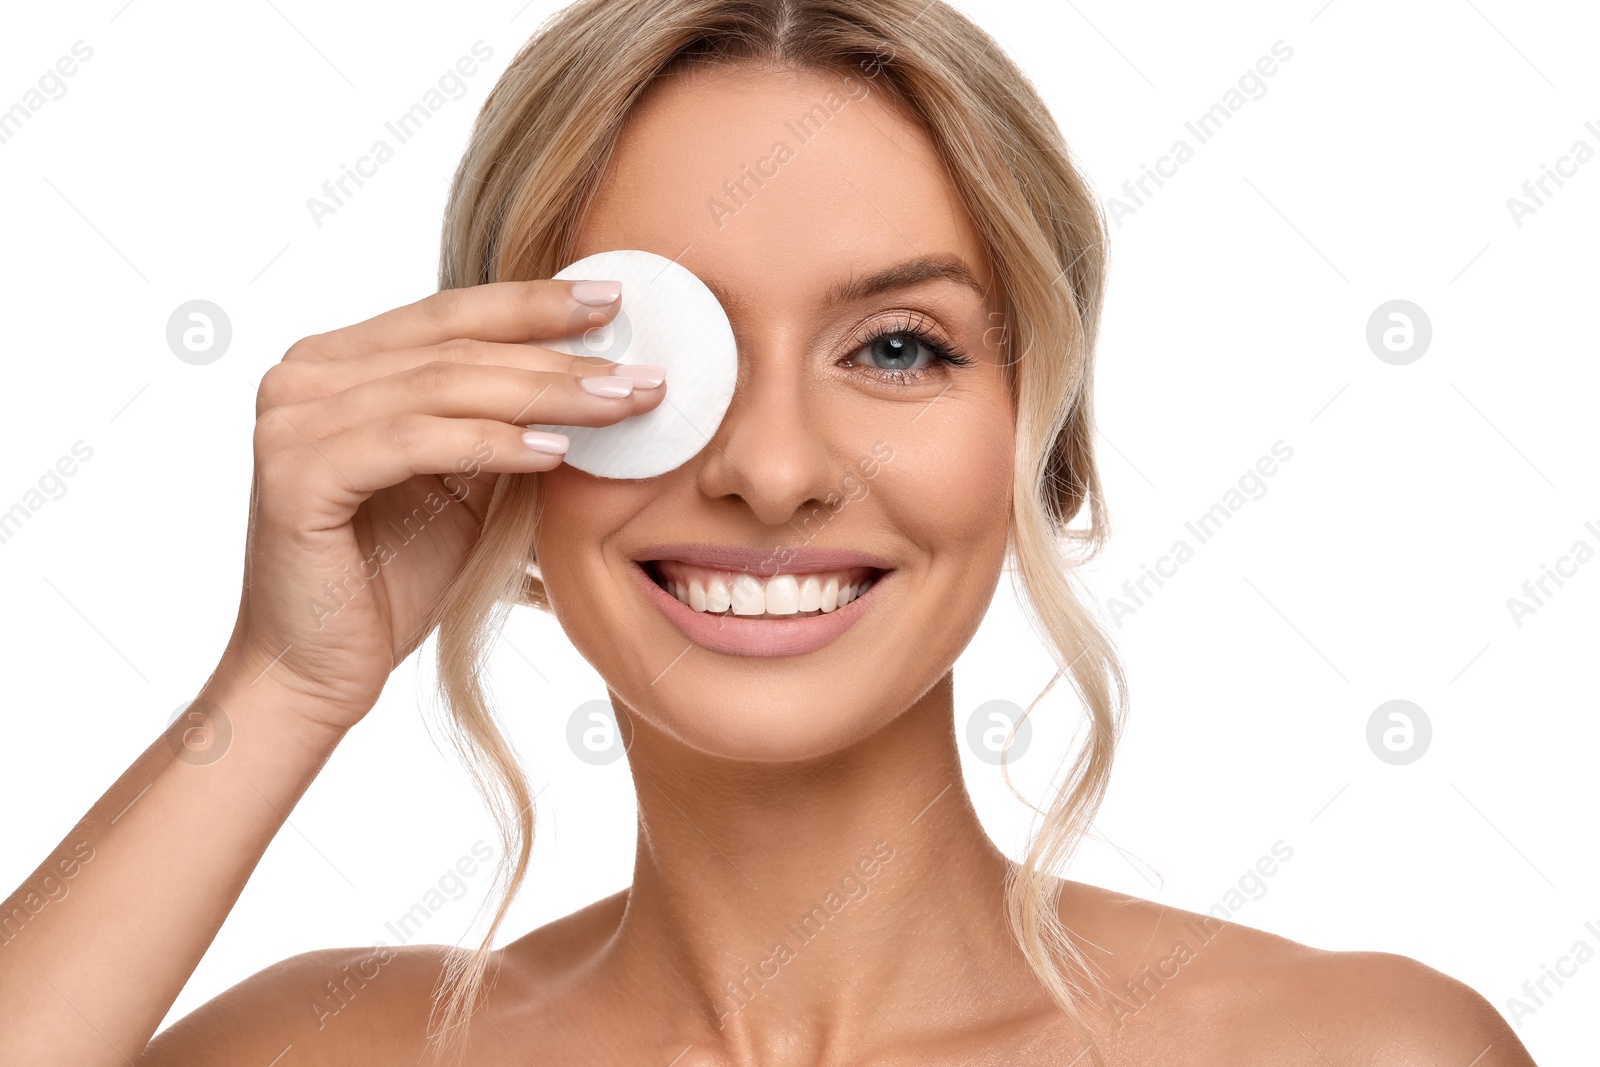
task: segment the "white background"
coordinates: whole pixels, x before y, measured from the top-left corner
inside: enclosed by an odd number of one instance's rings
[[[1600,560],[1586,564],[1518,627],[1506,602],[1581,539],[1600,549],[1600,494],[1595,476],[1597,159],[1516,225],[1506,201],[1581,138],[1600,150],[1595,11],[1588,5],[1469,0],[1045,5],[989,0],[966,7],[1030,72],[1102,197],[1139,175],[1280,39],[1294,55],[1155,195],[1113,229],[1111,286],[1097,372],[1101,459],[1117,536],[1085,580],[1102,606],[1281,439],[1294,450],[1266,487],[1115,632],[1131,676],[1134,711],[1109,798],[1071,876],[1203,912],[1280,839],[1294,854],[1235,919],[1320,947],[1402,952],[1467,981],[1499,1007],[1600,922],[1593,795]],[[0,151],[6,237],[0,280],[8,345],[0,436],[0,511],[13,505],[79,439],[94,455],[0,552],[6,688],[0,762],[0,892],[19,883],[206,678],[232,627],[241,557],[254,383],[296,338],[358,320],[432,291],[446,186],[483,95],[554,4],[523,1],[335,7],[292,0],[108,2],[16,7],[0,40],[0,109],[15,103],[79,39],[94,54]],[[492,827],[462,770],[434,747],[416,709],[430,673],[413,659],[331,761],[274,843],[168,1021],[270,962],[313,947],[372,944]],[[634,800],[624,763],[592,768],[566,748],[567,715],[605,690],[550,620],[527,612],[508,626],[493,678],[542,794],[534,872],[506,927],[515,935],[626,885],[631,869]],[[1005,585],[957,671],[958,722],[988,699],[1029,704],[1052,670]],[[316,227],[305,204],[481,38],[494,58],[342,208]],[[1597,1044],[1600,962],[1592,962],[1517,1028],[1541,1064],[1570,1063]],[[164,339],[172,309],[198,297],[223,306],[235,330],[228,354],[208,367],[179,362]],[[1426,710],[1434,739],[1420,761],[1392,767],[1368,750],[1365,724],[1377,705],[1399,697]],[[1432,322],[1432,346],[1409,366],[1380,362],[1365,342],[1373,309],[1397,297],[1420,304]],[[1041,796],[1077,713],[1063,685],[1036,708],[1033,744],[1012,769],[1024,793]],[[966,754],[969,786],[993,835],[1014,853],[1029,820],[994,768]],[[466,930],[486,875],[418,935],[447,943]]]

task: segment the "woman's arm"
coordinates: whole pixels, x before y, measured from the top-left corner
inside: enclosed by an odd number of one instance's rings
[[[183,716],[129,767],[0,909],[0,1061],[39,1067],[57,1064],[90,1067],[135,1062],[202,957],[272,838],[344,733],[287,713],[296,698],[265,675],[256,679],[218,672],[189,709],[215,706],[209,724]],[[209,749],[192,748],[203,739],[185,732],[210,731]]]
[[[475,542],[498,475],[547,471],[562,462],[563,435],[524,432],[526,424],[603,426],[656,407],[665,393],[660,381],[634,391],[630,375],[656,371],[542,349],[529,343],[608,321],[619,308],[616,283],[531,280],[447,290],[351,326],[302,339],[263,379],[257,399],[253,488],[239,616],[219,666],[180,719],[129,768],[4,905],[0,917],[0,1063],[32,1067],[126,1065],[136,1061],[210,943],[276,831],[346,732],[373,707],[390,672],[425,639],[438,604]],[[398,542],[390,531],[416,525],[416,545]]]

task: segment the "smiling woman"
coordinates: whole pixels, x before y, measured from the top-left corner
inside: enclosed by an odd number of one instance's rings
[[[565,468],[503,483],[480,544],[442,617],[441,672],[467,747],[477,746],[503,791],[498,806],[524,814],[507,854],[525,856],[532,817],[517,767],[501,763],[474,653],[499,606],[517,598],[552,610],[636,726],[630,756],[645,797],[681,772],[710,777],[727,760],[793,767],[827,759],[854,783],[829,795],[789,794],[798,810],[856,802],[884,760],[902,767],[890,803],[908,819],[948,784],[956,757],[949,743],[949,666],[974,633],[993,595],[1014,528],[1019,563],[1045,628],[1073,673],[1095,726],[1072,788],[1059,799],[1027,867],[1010,869],[975,828],[963,799],[951,823],[998,899],[1009,881],[1010,921],[1070,1013],[1078,1011],[1051,943],[1075,957],[1041,861],[1063,857],[1103,787],[1118,715],[1120,680],[1107,644],[1067,588],[1058,546],[1067,521],[1088,505],[1091,546],[1104,530],[1088,431],[1087,372],[1103,276],[1102,223],[1058,136],[1016,93],[1025,86],[977,30],[941,5],[843,9],[822,5],[686,4],[644,29],[625,5],[571,7],[519,56],[495,93],[459,173],[447,227],[442,285],[542,276],[569,259],[620,246],[650,249],[690,267],[720,299],[738,333],[741,383],[718,435],[694,463],[649,483],[601,482]],[[791,525],[826,497],[837,474],[877,448],[895,456],[865,505],[762,582],[750,572],[793,537]],[[735,227],[698,209],[740,162],[761,154],[818,100],[845,99],[774,182],[746,200]],[[623,932],[628,942],[651,943],[664,916],[691,902],[646,892],[659,873],[638,871]],[[559,74],[597,57],[609,41],[628,41],[611,76],[579,81]],[[670,805],[704,829],[706,793]],[[696,969],[723,950],[709,944],[684,953]],[[583,115],[626,114],[614,129],[593,129]],[[531,545],[540,577],[528,582],[520,564]],[[920,31],[950,42],[942,50],[915,43]],[[1050,150],[1008,160],[1020,143]],[[750,657],[763,660],[757,691]]]
[[[1068,575],[1106,536],[1089,387],[1106,264],[1104,219],[1044,105],[997,45],[942,0],[581,0],[529,40],[490,94],[451,188],[437,296],[297,343],[261,384],[247,577],[233,640],[193,706],[224,709],[233,739],[225,760],[188,760],[170,738],[153,745],[68,837],[97,847],[68,907],[42,910],[0,959],[4,1059],[39,1064],[303,1064],[609,1062],[652,1064],[1433,1064],[1522,1067],[1532,1061],[1490,1007],[1462,984],[1397,955],[1322,952],[1252,929],[1068,881],[1059,873],[1101,803],[1125,709],[1123,674],[1107,637],[1074,594]],[[249,978],[150,1040],[290,808],[406,656],[437,626],[440,679],[458,743],[504,830],[493,925],[475,951],[403,944],[326,1029],[306,1004],[335,976],[370,972],[368,948],[298,955]],[[483,668],[505,613],[521,603],[550,613],[607,684],[611,704],[628,725],[639,812],[633,883],[624,891],[495,948],[512,897],[528,873],[535,813],[523,770],[494,720]],[[672,400],[671,374],[541,348],[572,325],[610,323],[629,298],[615,279],[549,280],[565,263],[617,248],[657,253],[693,272],[724,304],[738,344],[738,385],[715,435],[688,461],[653,479],[601,479],[562,462],[565,426],[612,426]],[[1009,561],[1040,633],[1081,702],[1086,738],[1020,861],[991,843],[961,782],[951,668],[980,626]],[[472,456],[479,467],[407,548],[313,627],[303,605]],[[764,156],[798,113],[847,97],[731,222],[704,208],[745,161]]]

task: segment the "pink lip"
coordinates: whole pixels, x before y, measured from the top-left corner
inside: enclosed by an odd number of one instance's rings
[[[730,655],[757,657],[797,656],[817,651],[833,642],[875,606],[880,588],[889,574],[880,574],[864,594],[845,606],[827,614],[797,619],[763,619],[697,612],[657,585],[641,563],[636,561],[632,568],[646,596],[686,639],[712,651]],[[729,567],[730,559],[725,552],[703,566]],[[787,573],[805,573],[812,569],[834,569],[817,566],[802,570],[785,567]],[[872,559],[852,553],[842,553],[839,558]],[[872,562],[850,563],[836,566],[879,566]],[[669,553],[655,558],[684,559],[682,555]],[[706,556],[684,560],[698,563]],[[812,553],[812,558],[822,558],[825,553]],[[759,553],[757,562],[767,557]]]

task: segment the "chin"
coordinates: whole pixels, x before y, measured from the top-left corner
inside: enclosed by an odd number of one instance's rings
[[[716,613],[693,619],[686,601],[677,600],[659,568],[629,560],[620,576],[615,569],[580,583],[585,589],[610,588],[612,596],[567,598],[556,575],[549,589],[552,611],[581,655],[603,676],[617,710],[634,721],[636,733],[664,735],[707,757],[750,762],[797,762],[829,756],[873,734],[910,707],[942,674],[907,646],[876,608],[905,616],[902,576],[888,564],[863,569],[847,604],[795,612],[792,619],[765,613],[719,617],[732,636],[716,629]],[[790,640],[821,640],[792,632],[807,625],[838,627],[845,612],[848,625],[814,650],[793,654],[741,654],[718,649],[753,640],[764,653],[762,628],[790,631]]]
[[[978,628],[996,588],[1003,546],[973,545],[940,553],[937,567],[914,540],[852,545],[783,547],[730,537],[704,538],[634,540],[624,536],[563,537],[541,546],[551,607],[572,643],[604,679],[618,713],[634,720],[637,743],[652,751],[667,740],[714,759],[789,764],[829,756],[862,741],[898,719],[942,679]]]
[[[635,719],[644,718],[648,729],[664,733],[699,753],[719,759],[769,763],[803,762],[836,754],[888,725],[913,704],[917,694],[898,690],[899,686],[864,687],[816,675],[811,685],[798,688],[781,679],[766,680],[747,666],[733,665],[729,668],[707,665],[683,673],[670,685],[671,673],[635,703],[630,693],[614,689],[615,696]],[[903,677],[883,681],[905,682]]]

